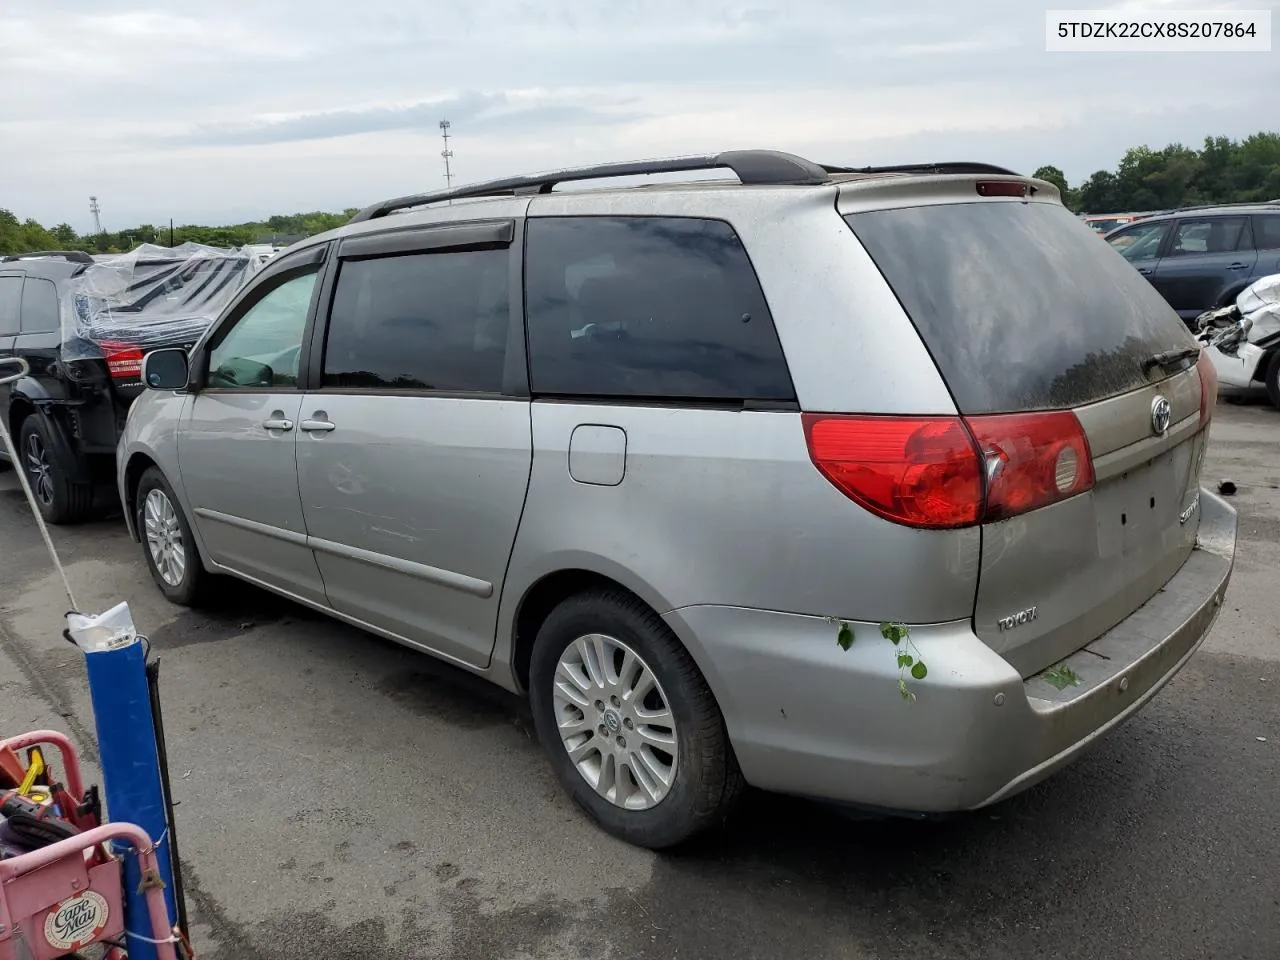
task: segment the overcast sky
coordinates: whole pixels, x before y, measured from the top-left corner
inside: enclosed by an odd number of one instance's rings
[[[1126,147],[1280,129],[1280,54],[1046,54],[1044,7],[1024,0],[520,0],[412,3],[399,0],[209,0],[184,4],[119,0],[0,0],[0,205],[48,224],[66,220],[83,233],[91,226],[87,197],[97,194],[108,230],[149,222],[228,223],[311,209],[336,210],[444,184],[438,120],[452,121],[455,172],[460,182],[582,163],[762,146],[790,150],[830,163],[853,164],[959,159],[994,161],[1028,173],[1043,163],[1057,164],[1074,184],[1099,168],[1113,168]],[[1233,2],[1080,3],[1082,7],[1278,9],[1280,0]]]

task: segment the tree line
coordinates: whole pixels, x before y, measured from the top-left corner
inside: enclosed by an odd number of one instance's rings
[[[1159,150],[1144,146],[1129,148],[1114,171],[1099,170],[1077,186],[1070,186],[1059,167],[1041,166],[1034,175],[1057,185],[1067,206],[1077,213],[1098,214],[1160,210],[1192,205],[1280,200],[1280,133],[1261,132],[1238,141],[1223,137],[1207,137],[1199,151],[1175,142]]]
[[[47,250],[79,250],[95,254],[121,253],[134,249],[143,242],[166,246],[192,242],[223,248],[290,238],[306,237],[339,227],[358,211],[352,208],[339,213],[315,212],[273,216],[265,220],[226,226],[181,225],[170,229],[169,225],[140,224],[123,230],[81,235],[66,223],[47,228],[32,218],[21,220],[10,210],[0,207],[0,255]]]
[[[1057,185],[1067,206],[1077,213],[1099,214],[1169,209],[1185,205],[1280,200],[1280,133],[1260,132],[1237,142],[1226,137],[1208,137],[1199,150],[1176,143],[1157,150],[1144,145],[1127,150],[1114,171],[1099,170],[1077,186],[1071,186],[1060,168],[1049,165],[1038,168],[1034,175]],[[80,235],[66,222],[49,228],[32,219],[21,220],[10,210],[0,207],[0,255],[46,250],[81,250],[92,253],[120,253],[146,242],[173,246],[188,241],[225,248],[282,238],[310,236],[342,225],[357,211],[354,207],[339,213],[315,212],[273,216],[265,220],[226,226],[181,225],[171,231],[167,225],[141,224],[119,231]]]

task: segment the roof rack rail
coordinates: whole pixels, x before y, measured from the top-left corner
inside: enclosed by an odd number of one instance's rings
[[[1261,200],[1257,201],[1245,201],[1199,204],[1176,207],[1164,212],[1171,213],[1178,213],[1186,211],[1217,209],[1229,209],[1245,207],[1257,207],[1280,206],[1280,200]]]
[[[889,173],[944,174],[986,174],[1020,176],[1014,171],[995,165],[977,162],[956,161],[946,162],[864,167],[846,167],[824,166],[826,172],[835,174],[846,173],[869,174]]]
[[[643,161],[607,163],[589,167],[568,169],[545,174],[499,179],[442,191],[404,196],[369,206],[355,214],[347,223],[356,223],[384,217],[396,211],[449,200],[529,194],[547,194],[559,183],[621,177],[707,170],[726,168],[735,174],[744,185],[818,185],[828,181],[828,169],[793,154],[770,150],[739,150],[710,155]]]
[[[32,252],[10,255],[0,258],[0,262],[10,262],[28,259],[61,258],[76,263],[91,264],[95,262],[89,254],[83,251],[36,251]]]

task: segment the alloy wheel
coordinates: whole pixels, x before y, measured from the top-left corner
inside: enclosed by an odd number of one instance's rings
[[[173,587],[179,586],[183,579],[186,567],[185,542],[176,511],[166,493],[159,489],[153,489],[147,495],[144,505],[144,526],[146,542],[155,569],[166,584]]]
[[[555,672],[553,698],[557,728],[566,752],[583,778],[601,797],[626,810],[648,810],[663,802],[675,781],[678,753],[677,731],[670,704],[654,672],[630,646],[614,637],[590,633],[569,644],[559,658]]]
[[[51,506],[54,498],[54,485],[47,451],[42,439],[38,433],[31,433],[27,439],[24,452],[25,464],[33,492],[44,506]]]

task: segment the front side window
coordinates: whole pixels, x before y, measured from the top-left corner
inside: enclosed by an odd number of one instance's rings
[[[319,271],[318,266],[308,272],[285,281],[274,287],[248,309],[210,351],[208,385],[212,388],[237,389],[294,388],[297,383],[300,352],[312,295]]]
[[[687,218],[620,218],[568,217],[529,220],[526,241],[526,305],[531,384],[534,394],[565,396],[709,400],[793,400],[794,390],[768,306],[745,249],[732,227],[721,221]]]
[[[44,279],[28,277],[23,286],[20,323],[22,333],[49,333],[58,331],[60,327],[56,289],[54,283]]]
[[[1246,221],[1244,217],[1225,217],[1199,220],[1185,220],[1179,222],[1169,256],[1181,256],[1232,252],[1237,249]]]
[[[412,253],[341,262],[328,328],[322,380],[323,387],[386,390],[427,390],[472,393],[501,393],[510,321],[510,252],[506,248]]]

